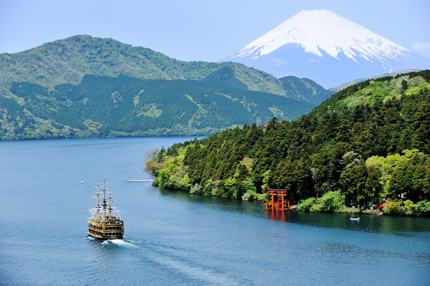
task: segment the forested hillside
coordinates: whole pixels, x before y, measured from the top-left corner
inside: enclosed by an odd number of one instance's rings
[[[326,90],[321,86],[313,81],[307,78],[300,78],[293,76],[287,76],[279,79],[288,96],[288,97],[298,99],[296,100],[306,101],[317,105],[323,101],[331,96],[333,92]]]
[[[136,47],[111,39],[93,37],[86,35],[77,35],[65,39],[47,43],[35,48],[14,54],[0,54],[0,80],[1,86],[15,82],[27,82],[36,83],[46,87],[52,87],[64,83],[78,84],[85,75],[99,75],[113,77],[121,75],[143,79],[155,79],[170,80],[174,79],[195,80],[200,80],[222,67],[229,67],[234,70],[236,77],[251,90],[268,92],[281,95],[286,93],[276,78],[264,72],[255,69],[249,68],[244,65],[230,62],[226,63],[218,63],[199,61],[182,61],[171,58],[163,54],[144,47]]]
[[[252,199],[263,197],[267,188],[288,188],[290,198],[294,204],[300,202],[299,209],[315,211],[334,211],[350,207],[371,208],[384,201],[384,213],[425,215],[430,212],[430,71],[422,71],[362,82],[337,93],[309,114],[294,121],[279,121],[272,119],[264,128],[253,125],[225,130],[205,139],[176,145],[160,152],[146,167],[156,175],[155,186],[235,199]]]
[[[38,118],[42,118],[58,124],[56,131],[45,130],[45,136],[65,137],[90,135],[97,136],[167,135],[178,134],[208,134],[220,129],[253,122],[262,123],[274,116],[281,118],[290,117],[294,118],[301,114],[296,110],[311,111],[311,104],[268,93],[250,91],[233,84],[219,84],[217,80],[208,79],[203,81],[181,80],[141,80],[123,76],[112,78],[97,76],[86,76],[79,85],[58,85],[51,91],[41,86],[29,83],[17,83],[12,85],[11,91],[24,100],[26,109]],[[17,133],[27,137],[34,136],[38,123],[24,117],[25,112],[21,110],[17,104],[12,105],[13,101],[9,100],[8,112],[12,111],[18,125],[3,129],[2,138],[10,138]]]
[[[293,77],[278,79],[266,73],[233,62],[221,63],[180,61],[146,48],[132,46],[110,39],[95,38],[90,36],[76,36],[42,45],[33,49],[13,54],[0,54],[0,140],[103,136],[173,135],[206,134],[231,126],[263,122],[274,116],[280,119],[292,119],[308,112],[320,102],[333,94],[310,80]]]

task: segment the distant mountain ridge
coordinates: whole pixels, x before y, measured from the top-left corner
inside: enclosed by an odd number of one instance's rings
[[[303,10],[285,21],[267,33],[246,45],[229,59],[263,70],[280,77],[290,74],[312,78],[324,86],[331,88],[361,78],[367,78],[395,71],[411,69],[421,69],[430,66],[429,61],[411,53],[411,51],[400,45],[357,24],[328,10]]]
[[[130,46],[111,39],[94,38],[89,36],[74,36],[67,39],[51,42],[30,50],[14,54],[0,54],[0,139],[20,139],[95,136],[115,136],[208,134],[220,129],[236,125],[264,122],[272,117],[293,119],[309,111],[321,101],[332,94],[311,80],[290,77],[279,80],[267,73],[235,63],[186,62],[177,60],[146,48]]]
[[[97,38],[86,35],[77,35],[65,39],[47,43],[29,50],[13,54],[0,54],[0,83],[8,83],[20,81],[34,82],[50,87],[64,83],[79,83],[85,74],[103,75],[113,77],[121,75],[144,79],[161,79],[165,80],[180,79],[200,80],[219,68],[227,66],[232,68],[236,77],[246,85],[250,90],[270,92],[281,95],[285,94],[276,78],[264,72],[235,63],[216,63],[200,61],[180,61],[169,57],[163,54],[147,48],[131,46],[112,39]]]

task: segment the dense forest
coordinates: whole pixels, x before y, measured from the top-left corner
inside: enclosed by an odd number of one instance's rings
[[[174,145],[170,148],[154,153],[153,159],[148,161],[146,168],[156,176],[154,184],[166,189],[187,191],[191,193],[243,200],[264,199],[267,188],[288,188],[291,201],[304,211],[370,211],[379,206],[387,214],[430,215],[430,71],[421,71],[365,81],[342,90],[324,102],[312,112],[293,121],[272,119],[263,126],[252,125],[225,130],[207,138]]]
[[[56,86],[53,91],[36,84],[24,82],[12,84],[11,91],[24,102],[22,106],[13,100],[0,97],[0,139],[14,139],[64,137],[109,136],[176,135],[206,135],[225,128],[257,122],[262,123],[274,116],[282,118],[294,118],[311,110],[315,104],[269,93],[248,90],[242,83],[235,78],[231,69],[226,68],[200,81],[192,80],[145,80],[122,76],[113,78],[102,76],[85,76],[79,85],[65,84]],[[30,115],[39,120],[31,119]],[[223,76],[223,82],[218,78]],[[49,123],[44,125],[39,122]]]
[[[51,42],[29,50],[13,54],[0,54],[0,140],[104,136],[183,135],[210,134],[218,130],[233,126],[265,121],[272,117],[293,119],[311,110],[332,93],[311,80],[292,76],[279,79],[261,71],[233,62],[217,63],[180,61],[146,48],[131,46],[114,40],[79,35],[62,40]]]

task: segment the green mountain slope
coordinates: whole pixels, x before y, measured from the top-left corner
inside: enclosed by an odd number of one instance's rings
[[[430,214],[430,146],[430,70],[363,82],[349,87],[331,97],[309,114],[301,117],[297,120],[278,122],[273,119],[266,128],[251,126],[226,130],[215,134],[207,139],[176,145],[162,152],[148,164],[148,168],[157,176],[155,184],[165,188],[171,188],[235,199],[247,199],[259,197],[269,187],[290,189],[289,197],[295,203],[308,198],[301,208],[316,211],[335,211],[344,205],[368,208],[382,201],[387,202],[384,212],[390,213]]]
[[[234,82],[230,85],[225,83],[220,84],[218,79],[207,78],[201,81],[191,80],[143,80],[122,76],[113,78],[101,76],[85,76],[79,85],[66,84],[58,85],[52,90],[30,83],[13,83],[10,91],[23,100],[26,112],[39,119],[54,125],[53,132],[39,137],[106,136],[167,135],[174,134],[208,134],[220,129],[252,122],[263,123],[273,117],[285,118],[287,116],[298,117],[301,111],[310,111],[313,106],[311,104],[268,93],[250,91],[240,86],[236,87]],[[24,130],[18,126],[5,128],[5,120],[1,121],[3,129],[2,138],[33,138],[32,129],[38,130],[38,122],[14,113],[7,116],[19,119],[23,122]],[[24,109],[15,103],[7,109],[17,112]]]
[[[291,98],[294,98],[301,101],[306,101],[317,105],[328,98],[333,94],[331,91],[325,89],[313,81],[309,79],[305,78],[300,78],[292,76],[288,76],[278,79],[281,83],[283,88],[286,92],[286,95]]]
[[[298,89],[290,84],[288,79],[279,80],[266,73],[234,63],[186,62],[173,59],[147,48],[135,47],[110,39],[95,38],[88,36],[76,36],[49,43],[30,50],[14,54],[0,54],[0,139],[17,139],[98,136],[123,136],[177,134],[207,134],[219,129],[241,124],[261,123],[272,117],[293,119],[311,110],[318,101],[326,98],[327,90],[315,88],[318,84],[308,81]],[[308,100],[308,95],[317,100]]]
[[[272,75],[235,63],[188,62],[176,60],[165,55],[147,48],[131,46],[112,39],[99,38],[83,35],[79,35],[62,40],[51,42],[29,50],[14,54],[0,54],[0,80],[1,84],[16,82],[28,82],[35,83],[48,87],[53,87],[58,84],[69,83],[79,84],[84,75],[102,75],[112,77],[123,75],[143,79],[162,79],[166,80],[179,79],[199,80],[204,78],[216,70],[226,66],[232,69],[236,77],[247,86],[250,90],[268,92],[281,95],[285,93],[280,83]]]

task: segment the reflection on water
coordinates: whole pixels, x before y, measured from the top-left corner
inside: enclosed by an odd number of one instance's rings
[[[268,210],[266,212],[266,217],[274,221],[274,220],[282,222],[290,221],[289,220],[291,216],[291,212],[290,211],[284,212],[279,212]]]
[[[334,228],[371,232],[394,233],[400,234],[410,232],[430,232],[430,218],[424,217],[405,217],[385,216],[359,215],[361,221],[350,221],[351,214],[314,213],[310,213],[295,211],[286,212],[266,211],[263,203],[259,202],[249,202],[233,201],[225,199],[213,197],[204,197],[197,195],[191,195],[183,192],[160,190],[159,192],[164,196],[173,197],[178,200],[189,201],[205,205],[209,207],[227,211],[243,213],[249,215],[268,218],[273,221],[296,223],[304,224],[317,227]]]
[[[420,232],[430,232],[430,219],[418,217],[398,217],[382,216],[360,215],[360,221],[353,221],[349,220],[350,215],[346,214],[329,214],[307,213],[293,212],[290,222],[306,224],[314,226],[346,229],[372,232],[393,233]]]

